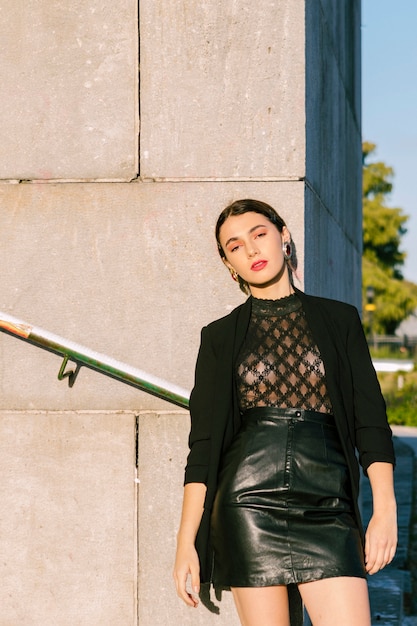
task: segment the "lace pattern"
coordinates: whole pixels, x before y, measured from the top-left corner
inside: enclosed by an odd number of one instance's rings
[[[264,406],[282,408],[300,408],[328,413],[332,413],[332,408],[327,389],[324,365],[318,348],[313,338],[298,296],[294,294],[279,300],[260,300],[253,297],[251,318],[246,338],[238,356],[236,372],[239,404],[242,412],[250,408]]]

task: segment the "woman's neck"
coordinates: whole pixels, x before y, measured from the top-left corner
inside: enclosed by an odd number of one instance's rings
[[[294,288],[288,278],[288,281],[282,281],[282,280],[275,284],[262,286],[259,287],[250,285],[250,291],[252,296],[258,299],[262,299],[275,300],[291,295],[295,292]]]

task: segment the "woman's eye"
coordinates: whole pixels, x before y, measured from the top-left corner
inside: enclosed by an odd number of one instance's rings
[[[234,246],[230,249],[230,252],[234,252],[239,249],[240,246],[238,245]]]
[[[255,238],[257,238],[262,237],[266,235],[266,232],[261,232],[257,234]]]

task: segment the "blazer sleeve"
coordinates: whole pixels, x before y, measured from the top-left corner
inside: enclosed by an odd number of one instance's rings
[[[184,484],[192,482],[207,483],[211,441],[211,429],[213,409],[213,402],[215,395],[216,358],[212,343],[209,329],[206,327],[201,330],[201,341],[196,364],[194,386],[191,392],[189,404],[191,420],[191,427],[188,444],[190,449],[187,459]]]
[[[355,426],[356,444],[359,454],[359,460],[365,472],[372,462],[386,462],[395,464],[395,458],[392,440],[392,433],[388,423],[385,403],[371,358],[359,315],[357,310],[352,307],[352,313],[348,331],[347,348],[352,374]]]

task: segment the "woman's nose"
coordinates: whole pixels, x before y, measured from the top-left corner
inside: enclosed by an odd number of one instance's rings
[[[249,258],[255,256],[258,252],[258,250],[255,244],[253,243],[252,243],[248,245],[247,249],[247,253]]]

